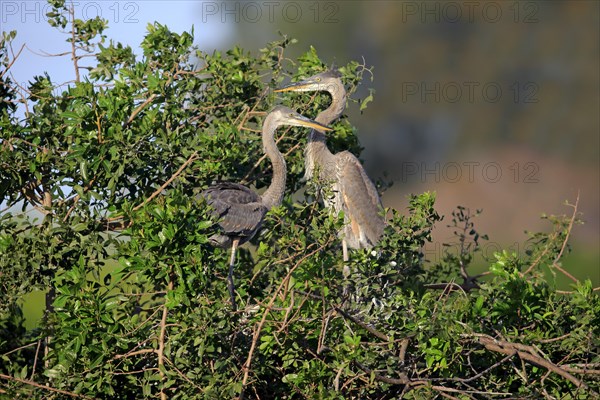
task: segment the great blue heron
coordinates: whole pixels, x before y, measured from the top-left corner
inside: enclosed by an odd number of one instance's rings
[[[271,110],[264,120],[262,128],[262,141],[265,152],[272,164],[273,170],[273,176],[270,185],[265,192],[261,195],[238,183],[224,182],[213,185],[201,193],[213,210],[214,216],[219,218],[220,232],[210,237],[209,242],[218,247],[231,247],[231,255],[229,267],[228,284],[229,293],[231,297],[232,306],[235,310],[235,298],[233,276],[233,270],[235,262],[235,255],[237,247],[251,239],[259,229],[266,213],[273,207],[281,204],[286,184],[286,164],[284,158],[277,148],[274,138],[275,131],[279,126],[286,125],[307,127],[327,131],[331,129],[301,115],[289,108],[282,106],[277,106]]]
[[[361,163],[352,153],[345,151],[334,154],[329,150],[326,144],[326,135],[313,129],[309,135],[305,153],[305,176],[307,180],[312,179],[316,170],[318,182],[322,185],[331,185],[332,196],[323,195],[323,201],[328,208],[336,213],[343,211],[345,219],[345,224],[340,233],[342,239],[343,255],[344,262],[348,261],[348,248],[370,248],[377,244],[384,231],[385,219],[381,213],[382,207],[380,198],[374,185],[367,175]],[[330,70],[313,76],[299,82],[290,84],[274,91],[279,92],[293,91],[297,92],[318,91],[327,91],[332,97],[331,105],[325,110],[318,114],[314,121],[327,125],[338,118],[343,113],[346,103],[346,91],[341,80],[341,74],[335,70]]]

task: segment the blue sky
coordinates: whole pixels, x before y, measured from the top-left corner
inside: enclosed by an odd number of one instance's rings
[[[106,37],[130,46],[139,54],[138,44],[142,41],[148,24],[157,21],[176,32],[189,31],[194,26],[195,43],[203,50],[210,51],[225,44],[234,33],[232,26],[206,14],[213,2],[193,1],[155,1],[151,0],[135,1],[93,1],[82,0],[74,2],[76,18],[89,19],[98,15],[108,20],[109,29],[105,31]],[[69,44],[65,42],[67,35],[48,25],[46,14],[50,9],[46,1],[15,1],[1,0],[0,5],[0,31],[17,30],[17,36],[13,43],[15,53],[25,42],[27,46],[11,69],[14,79],[21,84],[26,84],[33,76],[48,72],[54,83],[61,83],[73,79],[74,73],[69,56],[49,57],[43,55],[62,53],[69,50]]]

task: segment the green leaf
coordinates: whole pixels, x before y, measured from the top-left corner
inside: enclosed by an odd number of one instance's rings
[[[369,89],[369,95],[361,102],[359,111],[361,111],[365,110],[370,102],[373,101],[373,94],[375,93],[374,89]]]

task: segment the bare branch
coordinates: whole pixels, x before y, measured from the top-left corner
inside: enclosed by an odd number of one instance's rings
[[[358,318],[348,313],[339,307],[335,306],[335,310],[345,317],[369,332],[378,338],[383,340],[389,343],[390,339],[389,336],[379,331],[372,326],[364,322]]]
[[[575,282],[578,282],[578,279],[558,265],[558,262],[562,256],[567,245],[574,222],[576,218],[580,196],[580,191],[578,190],[576,201],[574,205],[570,205],[573,209],[573,211],[566,234],[565,239],[564,239],[560,250],[558,254],[553,261],[552,265],[561,272]],[[544,256],[550,251],[550,244],[547,244],[545,248],[528,268],[520,275],[526,275],[530,273],[539,263]],[[558,236],[559,232],[555,232],[552,236],[554,238]]]
[[[196,151],[190,155],[190,156],[170,178],[154,192],[146,199],[140,204],[134,207],[132,211],[136,211],[143,207],[151,201],[156,197],[171,183],[175,180],[190,163],[197,159],[197,151]],[[117,223],[123,219],[123,215],[109,218],[108,217],[105,221],[107,225]]]
[[[75,74],[75,81],[80,83],[80,75],[78,63],[78,57],[76,53],[76,46],[75,21],[75,17],[74,4],[69,9],[69,13],[71,20],[71,58],[74,64]]]
[[[19,50],[16,55],[14,53],[12,49],[12,43],[10,47],[13,57],[12,59],[0,74],[0,80],[6,74],[13,65],[19,57],[23,50],[25,46],[25,44],[23,44]]]
[[[172,176],[160,187],[149,197],[143,202],[139,205],[133,208],[134,212],[138,210],[144,206],[161,193],[173,180],[177,178],[186,167],[197,158],[197,150],[190,155],[190,156]]]
[[[568,240],[577,214],[578,205],[580,197],[580,193],[578,189],[577,197],[575,204],[570,206],[573,208],[573,213],[571,217],[561,249],[556,257],[553,262],[553,266],[576,283],[580,281],[568,272],[558,265],[558,261],[559,261],[567,245]]]
[[[34,342],[26,345],[21,346],[17,348],[11,350],[3,354],[2,355],[2,356],[6,356],[13,353],[26,348],[34,346],[38,342]]]
[[[155,92],[154,94],[150,95],[147,99],[134,110],[128,119],[125,124],[126,127],[130,125],[131,123],[140,112],[150,103],[158,96]]]
[[[35,374],[38,358],[39,353],[42,343],[42,339],[38,340],[36,351],[34,358],[34,363],[33,365],[31,374],[30,379],[33,380]]]
[[[504,354],[513,356],[516,354],[523,360],[544,368],[559,375],[573,383],[577,387],[587,389],[592,393],[599,395],[590,389],[587,384],[569,373],[566,369],[551,362],[538,355],[536,349],[530,346],[518,343],[509,342],[504,340],[496,339],[488,335],[482,334],[464,334],[463,337],[473,340],[483,345],[486,349]]]
[[[253,356],[257,344],[263,327],[266,321],[266,319],[274,304],[282,288],[286,285],[294,271],[301,265],[303,261],[322,250],[327,246],[325,244],[321,246],[302,257],[288,272],[275,291],[266,307],[261,320],[255,329],[250,349],[246,361],[243,366],[244,373],[242,383],[242,388],[239,399],[243,400],[245,390],[248,379]]]
[[[118,359],[131,357],[142,354],[154,353],[157,351],[154,349],[143,349],[135,351],[129,352],[125,354],[119,354],[114,357],[114,359]]]
[[[165,368],[164,367],[164,352],[165,342],[166,328],[166,324],[168,313],[168,307],[163,303],[162,316],[160,326],[160,330],[158,342],[158,348],[156,353],[158,357],[159,374],[164,381],[164,373],[161,367]],[[174,286],[173,281],[170,273],[169,275],[169,280],[167,288],[168,291],[172,291]],[[160,392],[160,396],[161,400],[166,400],[167,396],[164,390],[161,386]],[[165,296],[165,304],[167,300]]]
[[[36,382],[29,380],[17,378],[7,375],[0,373],[0,378],[7,380],[21,383],[32,386],[37,388],[56,393],[62,394],[76,398],[91,399],[90,397],[85,396],[64,390],[53,388],[49,386],[40,384]]]

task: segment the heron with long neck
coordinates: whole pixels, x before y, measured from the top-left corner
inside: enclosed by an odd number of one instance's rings
[[[345,151],[334,154],[329,150],[326,144],[326,135],[316,130],[312,130],[309,135],[305,151],[305,177],[309,180],[315,177],[321,186],[331,185],[332,196],[322,195],[325,206],[335,213],[344,212],[345,224],[339,234],[342,239],[343,255],[344,261],[348,261],[348,248],[370,248],[378,243],[383,233],[385,225],[385,219],[382,212],[383,207],[378,192],[359,161],[351,152]],[[332,100],[330,106],[318,114],[314,121],[327,125],[336,120],[342,115],[346,105],[347,94],[338,71],[331,70],[313,76],[304,80],[282,87],[274,92],[290,92],[327,91],[331,96]]]
[[[231,247],[228,280],[228,288],[231,299],[232,306],[235,310],[235,290],[233,278],[236,251],[237,247],[251,239],[259,229],[267,212],[272,208],[281,204],[285,190],[286,180],[286,164],[283,156],[277,147],[274,137],[277,128],[284,125],[307,127],[327,132],[331,129],[301,115],[289,108],[281,106],[277,106],[269,112],[263,123],[262,130],[262,141],[265,152],[273,167],[273,176],[270,184],[266,191],[261,195],[238,183],[224,182],[213,185],[201,193],[213,210],[213,215],[219,219],[220,232],[209,238],[210,243],[218,247]]]

